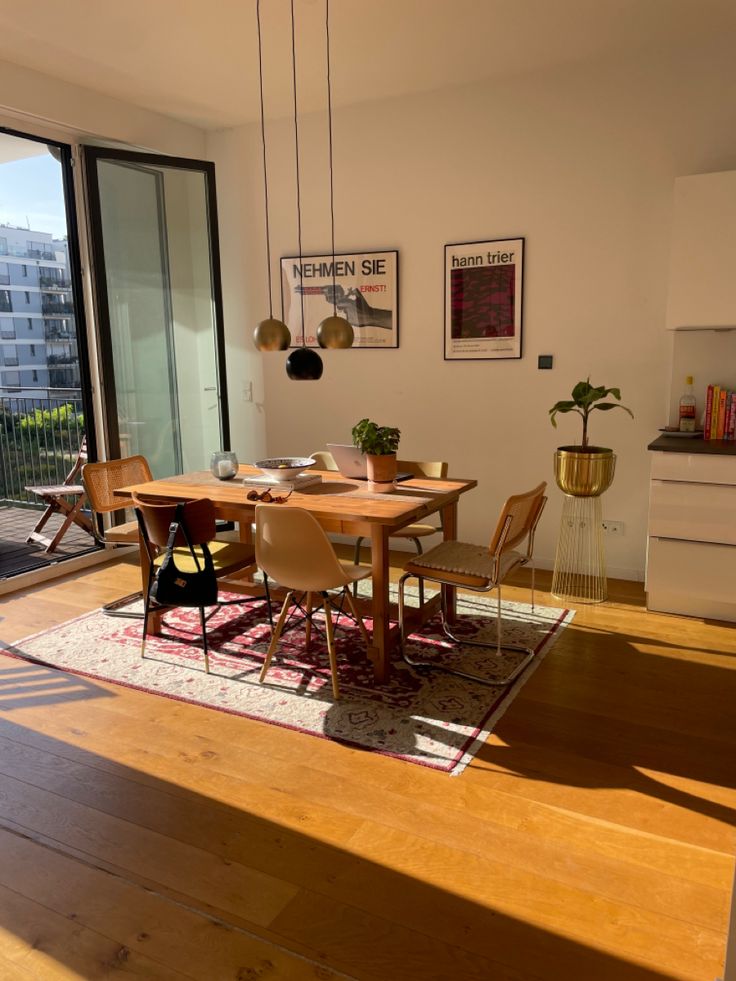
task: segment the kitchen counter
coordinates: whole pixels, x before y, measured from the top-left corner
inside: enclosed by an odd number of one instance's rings
[[[693,454],[727,455],[736,456],[736,440],[705,440],[701,437],[690,438],[686,437],[670,436],[666,434],[661,434],[648,445],[647,449],[651,451],[658,451]]]
[[[733,587],[736,577],[736,441],[706,441],[701,438],[685,438],[663,434],[650,444],[651,458],[646,589],[648,610],[736,622],[736,592]]]

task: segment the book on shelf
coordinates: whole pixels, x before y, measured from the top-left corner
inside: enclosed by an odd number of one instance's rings
[[[708,385],[706,390],[703,435],[704,440],[736,440],[736,391],[730,390],[724,386],[714,385]]]
[[[726,401],[728,392],[724,389],[720,389],[719,394],[718,422],[717,425],[717,439],[724,439],[725,423]]]
[[[708,385],[706,393],[706,402],[704,422],[704,440],[711,440],[712,422],[712,413],[714,390],[714,385]]]
[[[297,491],[321,482],[322,478],[320,474],[314,474],[304,473],[296,476],[288,480],[278,481],[265,474],[256,474],[244,477],[242,482],[245,486],[264,490],[268,488],[280,492],[282,491],[287,492],[293,490]]]

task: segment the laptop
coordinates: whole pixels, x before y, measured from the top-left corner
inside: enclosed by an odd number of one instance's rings
[[[336,444],[327,443],[327,448],[333,457],[341,475],[347,478],[363,480],[367,480],[367,458],[354,445]],[[411,479],[415,475],[405,472],[398,472],[396,478],[398,482]]]

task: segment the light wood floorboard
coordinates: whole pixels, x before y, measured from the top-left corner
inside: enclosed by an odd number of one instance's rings
[[[235,979],[239,981],[355,978],[367,981],[663,981],[714,981],[722,969],[736,833],[736,630],[731,625],[646,613],[641,584],[612,582],[609,603],[583,607],[466,771],[458,778],[252,721],[0,657],[0,978],[102,978],[123,973],[142,978]],[[0,606],[0,637],[7,645],[137,589],[139,574],[133,560],[122,560],[5,598]],[[527,582],[522,576],[507,597],[528,600]],[[559,605],[542,591],[539,602]]]

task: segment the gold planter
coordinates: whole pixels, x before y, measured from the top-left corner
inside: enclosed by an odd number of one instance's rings
[[[613,481],[616,457],[611,449],[599,447],[566,446],[558,448],[554,456],[555,476],[558,487],[566,494],[576,497],[597,497],[606,491]]]

